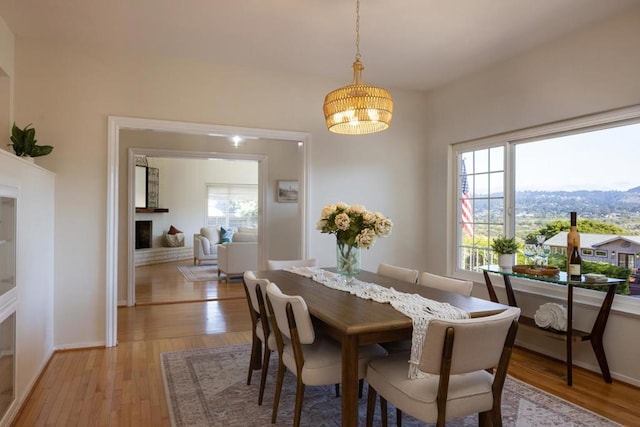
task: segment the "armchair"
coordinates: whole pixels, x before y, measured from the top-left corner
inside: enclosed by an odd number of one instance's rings
[[[257,241],[233,241],[228,243],[217,245],[218,267],[218,278],[222,272],[225,274],[227,283],[229,283],[231,276],[242,276],[245,271],[252,271],[257,270],[258,260],[258,245]]]
[[[219,227],[202,227],[199,234],[194,234],[193,241],[194,265],[203,263],[201,261],[215,261],[218,257],[217,249],[219,240]]]

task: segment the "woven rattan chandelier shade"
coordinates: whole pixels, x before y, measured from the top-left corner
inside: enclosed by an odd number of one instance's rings
[[[356,59],[353,65],[353,83],[335,90],[326,95],[323,107],[324,114],[328,130],[335,133],[353,135],[362,135],[386,130],[390,126],[393,110],[393,101],[391,95],[386,89],[362,83],[362,72],[365,66],[360,62],[359,41],[359,0],[357,0],[356,13]]]

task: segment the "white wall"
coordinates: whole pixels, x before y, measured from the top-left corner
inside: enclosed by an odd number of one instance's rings
[[[365,268],[375,268],[380,261],[396,262],[418,267],[423,261],[426,244],[421,235],[422,213],[419,209],[423,195],[425,145],[424,94],[391,89],[395,104],[395,117],[391,129],[380,134],[358,137],[340,136],[329,133],[324,126],[322,103],[326,93],[348,82],[182,60],[77,50],[70,47],[19,39],[16,43],[16,120],[35,123],[41,143],[56,146],[52,155],[36,160],[56,173],[55,251],[56,255],[55,344],[60,347],[99,345],[105,342],[105,321],[107,158],[107,119],[109,115],[137,117],[307,132],[311,134],[309,255],[317,258],[321,265],[335,265],[334,239],[313,229],[322,205],[343,200],[350,203],[360,203],[389,215],[397,224],[392,236],[379,242],[363,255]]]
[[[425,207],[427,240],[444,244],[428,246],[425,255],[427,269],[445,274],[447,230],[442,226],[447,220],[447,152],[449,144],[579,116],[640,103],[640,7],[616,18],[496,65],[430,93],[426,109],[428,150],[424,165],[428,173],[426,193],[430,202]],[[636,316],[627,316],[613,313],[605,337],[610,367],[618,377],[640,383],[640,371],[637,366],[640,355],[640,342],[627,339],[638,334],[640,319]],[[588,343],[576,347],[578,362],[591,367],[597,366]],[[562,347],[532,338],[528,342],[532,346],[563,359]],[[541,301],[534,297],[519,296],[518,301],[523,308],[523,313],[531,316]],[[580,308],[575,315],[582,327],[587,328],[596,314],[593,309]],[[475,292],[486,294],[481,286],[476,286]]]
[[[7,419],[11,419],[26,397],[53,351],[53,307],[54,281],[53,227],[54,217],[53,203],[54,197],[54,175],[43,169],[6,151],[4,143],[0,147],[0,185],[18,192],[18,206],[16,256],[16,275],[15,302],[9,303],[16,308],[16,387],[15,392],[17,404],[9,408]],[[13,119],[14,57],[14,36],[0,17],[0,74],[3,81],[0,112],[3,116],[0,120],[0,135],[9,135],[8,125]],[[1,137],[3,141],[7,141],[8,137]]]

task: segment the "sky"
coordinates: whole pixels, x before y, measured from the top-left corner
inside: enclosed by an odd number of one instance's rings
[[[640,185],[640,124],[634,124],[534,142],[516,145],[516,187],[518,191],[531,190],[545,191],[606,190],[619,190],[624,191]]]

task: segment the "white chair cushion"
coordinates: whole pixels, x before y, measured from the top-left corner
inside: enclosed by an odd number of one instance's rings
[[[377,274],[380,275],[391,278],[411,283],[416,283],[418,276],[418,271],[402,267],[382,263],[378,265]]]
[[[270,334],[267,341],[267,345],[269,349],[273,351],[277,350],[277,346],[275,336],[272,332]],[[264,343],[265,341],[264,334],[264,330],[261,322],[258,322],[256,326],[256,334],[260,340]]]
[[[237,231],[241,233],[246,233],[257,234],[257,228],[243,227],[238,227],[238,229]]]
[[[439,375],[428,375],[424,378],[412,380],[408,378],[408,353],[398,353],[387,357],[373,360],[369,364],[367,372],[367,379],[370,385],[381,395],[403,412],[427,422],[435,422],[437,418],[437,405],[436,401],[439,379]],[[484,370],[468,374],[456,375],[450,377],[447,407],[447,420],[472,413],[482,412],[491,409],[493,403],[492,388],[493,376]],[[459,392],[464,387],[464,396]]]
[[[302,345],[302,349],[304,354],[304,364],[302,374],[303,383],[307,385],[315,385],[338,384],[342,382],[342,366],[341,364],[342,356],[340,343],[328,337],[321,336],[317,336],[313,344]],[[366,377],[368,364],[370,360],[386,356],[386,351],[378,345],[359,346],[358,378],[362,379]],[[286,344],[284,348],[283,357],[283,362],[288,369],[295,374],[296,368],[292,344]]]
[[[473,282],[432,274],[424,271],[420,277],[419,284],[425,286],[469,296],[471,295],[473,288]]]
[[[232,236],[232,242],[257,242],[257,233],[235,232]]]
[[[218,243],[220,240],[220,228],[218,227],[202,227],[200,230],[200,234],[208,239],[210,245],[214,245]]]

